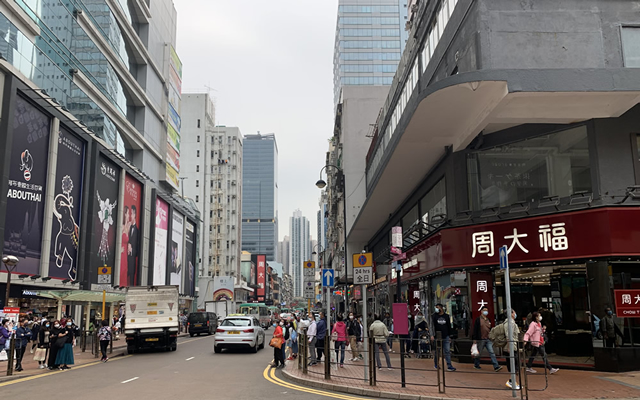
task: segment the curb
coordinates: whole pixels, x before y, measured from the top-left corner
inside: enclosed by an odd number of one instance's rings
[[[350,387],[341,385],[322,382],[310,379],[306,379],[293,375],[285,369],[282,372],[285,378],[295,383],[316,388],[350,394],[376,398],[404,400],[452,400],[452,397],[441,397],[392,392],[364,388]],[[465,399],[460,399],[456,398],[456,400],[467,400]]]
[[[30,378],[45,374],[49,371],[45,372],[44,371],[41,373],[37,373],[25,374],[6,376],[0,376],[0,383],[10,382],[11,381],[26,378]],[[112,353],[110,358],[114,358],[121,357],[126,355],[126,349],[118,349],[117,351],[115,348],[113,353]],[[88,362],[80,364],[76,364],[77,366],[81,366],[95,362],[100,361],[100,358],[96,358],[88,361]],[[4,363],[0,363],[0,366],[7,366]],[[34,372],[38,372],[41,370],[34,370]],[[54,372],[53,370],[49,372]]]

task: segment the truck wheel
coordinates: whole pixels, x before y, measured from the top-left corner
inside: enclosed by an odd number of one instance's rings
[[[176,351],[177,349],[177,343],[173,343],[173,345],[171,347],[171,351]]]
[[[190,337],[194,337],[194,333],[190,333]]]
[[[219,346],[214,346],[214,353],[221,353],[221,349],[222,350]]]

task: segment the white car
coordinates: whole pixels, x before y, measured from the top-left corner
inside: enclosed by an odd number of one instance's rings
[[[214,352],[219,353],[225,348],[250,348],[254,353],[265,347],[265,333],[258,320],[254,317],[243,315],[230,315],[221,322],[216,330],[214,341]]]

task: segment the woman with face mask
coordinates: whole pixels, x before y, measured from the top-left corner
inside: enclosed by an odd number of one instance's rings
[[[37,349],[34,356],[34,360],[38,361],[40,370],[41,369],[47,368],[47,356],[49,351],[50,343],[50,331],[51,325],[49,321],[45,319],[41,324],[37,339]]]
[[[531,373],[536,373],[537,371],[532,368],[533,362],[536,355],[539,354],[542,356],[545,366],[549,370],[551,374],[558,372],[558,368],[554,368],[549,364],[545,348],[545,344],[544,335],[541,322],[542,322],[542,316],[537,312],[532,312],[532,321],[524,337],[524,341],[530,343],[533,349],[527,364],[526,372]]]
[[[75,330],[72,323],[72,319],[66,319],[66,327],[61,327],[61,331],[58,336],[58,340],[55,342],[59,346],[61,343],[62,345],[57,352],[55,364],[60,366],[59,369],[62,370],[70,369],[69,365],[73,365],[74,363],[73,349],[74,333]],[[65,338],[64,342],[61,338]]]
[[[60,335],[63,331],[59,321],[55,320],[50,328],[49,337],[50,342],[49,347],[49,355],[47,364],[49,370],[58,369],[58,365],[56,364],[56,360],[59,348],[57,344],[61,336]]]
[[[275,330],[274,328],[273,339],[279,339],[281,346],[279,347],[274,346],[274,360],[272,366],[275,368],[280,368],[285,366],[284,358],[282,349],[284,348],[284,337],[283,326],[281,326],[280,321],[276,320],[274,324]]]

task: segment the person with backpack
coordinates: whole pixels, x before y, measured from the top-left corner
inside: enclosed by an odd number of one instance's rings
[[[112,334],[111,330],[109,326],[109,321],[105,320],[102,320],[100,330],[98,331],[98,335],[100,346],[102,356],[101,361],[106,362],[108,361],[107,353],[107,349],[112,338]]]
[[[451,363],[451,354],[450,350],[451,344],[451,339],[450,337],[452,332],[450,316],[444,312],[444,306],[439,302],[435,307],[436,312],[432,315],[432,319],[434,330],[434,335],[440,331],[443,345],[443,350],[448,369],[451,373],[457,369],[453,367]],[[436,352],[434,359],[435,369],[438,369],[438,352]],[[435,336],[431,336],[431,340],[435,341]]]
[[[498,347],[502,348],[504,353],[507,354],[507,370],[511,373],[511,365],[509,357],[509,350],[508,333],[510,321],[511,321],[513,341],[519,341],[520,331],[516,323],[517,314],[513,309],[511,312],[511,320],[507,319],[502,323],[496,326],[490,331],[489,336],[494,348]],[[519,356],[517,343],[514,343],[514,357],[516,369],[519,364]],[[520,390],[520,385],[513,383],[510,378],[504,385],[511,389]]]
[[[493,348],[493,344],[489,339],[489,335],[492,328],[492,323],[488,317],[488,306],[483,306],[481,309],[481,315],[477,317],[474,323],[473,333],[472,334],[473,344],[477,346],[478,355],[474,359],[474,369],[481,369],[480,362],[480,357],[484,348],[486,348],[490,356],[493,366],[495,372],[500,371],[503,367],[498,364]]]
[[[530,343],[533,349],[527,364],[526,372],[534,373],[538,372],[532,368],[534,359],[538,353],[542,356],[545,366],[550,372],[552,374],[558,372],[559,368],[553,368],[549,363],[545,349],[545,345],[546,341],[542,325],[541,326],[542,316],[537,312],[532,312],[532,320],[527,331],[524,336],[524,341]]]

